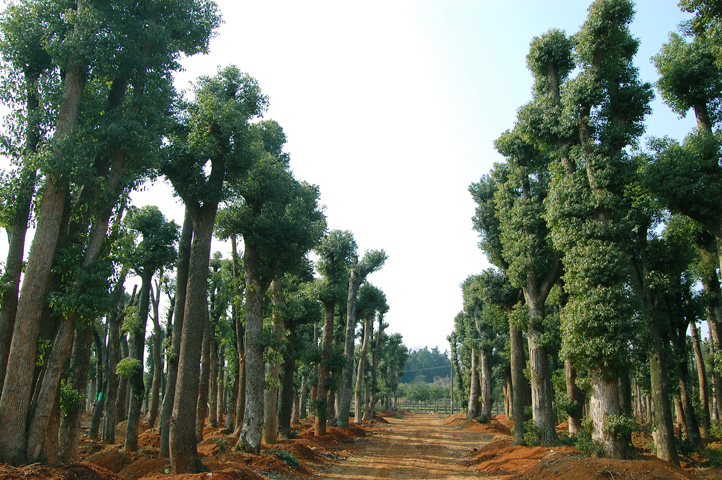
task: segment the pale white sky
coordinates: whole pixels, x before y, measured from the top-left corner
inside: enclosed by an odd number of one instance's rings
[[[390,257],[383,269],[368,279],[386,293],[390,309],[386,318],[390,331],[402,333],[406,346],[449,349],[446,339],[453,327],[453,318],[462,308],[460,283],[488,266],[470,222],[475,207],[467,188],[502,158],[493,150],[493,140],[513,125],[517,108],[530,99],[531,79],[524,60],[531,39],[554,27],[574,34],[584,21],[589,2],[577,0],[393,0],[360,2],[272,0],[262,1],[218,0],[225,22],[212,42],[209,55],[184,60],[185,71],[176,77],[180,89],[201,74],[213,75],[218,67],[234,64],[258,80],[271,105],[265,117],[277,120],[286,132],[292,168],[297,178],[319,185],[330,229],[352,230],[361,250],[384,249]],[[675,0],[640,0],[632,31],[642,41],[637,61],[643,80],[654,81],[657,73],[648,61],[683,18]],[[659,100],[654,103],[649,133],[682,138],[692,127],[691,118],[680,122]],[[180,224],[183,212],[160,184],[137,196],[138,201],[155,203]]]

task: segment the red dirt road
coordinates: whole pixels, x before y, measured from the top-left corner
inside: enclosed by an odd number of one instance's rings
[[[418,414],[403,419],[387,417],[389,424],[380,426],[379,435],[355,446],[351,457],[321,474],[320,478],[343,480],[388,479],[434,479],[457,480],[478,479],[478,474],[468,467],[468,455],[472,450],[490,442],[494,435],[484,433],[467,431],[445,424],[447,418],[430,414],[422,415]],[[490,480],[503,477],[484,477]]]

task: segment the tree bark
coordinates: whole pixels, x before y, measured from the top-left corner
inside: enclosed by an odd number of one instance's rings
[[[364,280],[365,275],[359,275],[358,267],[352,267],[349,273],[345,335],[344,350],[344,366],[341,375],[340,387],[338,393],[338,405],[337,426],[344,428],[348,428],[349,424],[350,408],[352,396],[353,376],[355,353],[356,309],[357,294],[362,281]]]
[[[365,372],[367,360],[367,354],[373,327],[373,319],[371,316],[367,316],[364,320],[364,325],[363,340],[359,358],[355,387],[355,422],[362,423],[363,405],[363,380],[367,374]]]
[[[81,396],[85,395],[87,388],[93,330],[94,325],[83,325],[77,332],[73,343],[72,354],[67,383],[72,385]],[[58,450],[58,459],[64,463],[69,464],[78,462],[77,453],[80,435],[81,417],[83,413],[83,404],[72,410],[61,417]]]
[[[571,409],[567,412],[568,428],[568,432],[570,437],[578,434],[582,428],[581,424],[584,402],[584,395],[580,388],[576,384],[577,373],[572,363],[569,359],[565,359],[564,363],[565,371],[566,388],[567,396],[571,404]]]
[[[282,371],[280,396],[279,419],[279,432],[282,438],[287,439],[291,437],[291,424],[293,419],[294,397],[296,399],[294,382],[295,370],[296,372],[295,363],[296,358],[295,349],[296,339],[297,335],[295,326],[291,326],[287,337],[286,352]]]
[[[143,375],[145,340],[146,327],[150,304],[151,281],[154,272],[142,272],[141,277],[142,281],[140,289],[138,315],[138,324],[131,333],[130,352],[130,357],[140,362],[140,369],[136,370],[130,378],[129,382],[131,393],[131,397],[128,414],[124,448],[126,452],[136,452],[138,448],[138,428],[140,420],[142,400],[145,394],[145,388]]]
[[[626,449],[622,436],[617,433],[605,430],[605,423],[608,417],[622,414],[619,402],[619,384],[617,372],[601,366],[590,370],[591,385],[590,406],[590,416],[593,422],[592,439],[600,444],[603,449],[604,456],[608,458],[624,459]]]
[[[185,309],[186,297],[190,263],[191,246],[193,234],[193,224],[190,210],[186,208],[179,242],[176,272],[176,292],[173,310],[174,314],[173,325],[173,332],[171,338],[171,351],[168,357],[166,391],[164,395],[160,414],[159,427],[161,439],[159,451],[160,456],[166,458],[170,456],[169,434],[170,428],[169,422],[171,418],[176,389],[177,376]]]
[[[209,392],[210,370],[210,353],[211,331],[207,309],[206,311],[203,328],[201,355],[201,362],[197,404],[195,417],[196,443],[200,443],[203,439],[203,430],[205,426],[208,409]]]
[[[481,409],[480,416],[484,422],[490,422],[492,415],[491,382],[491,372],[490,359],[492,351],[480,350],[480,373],[481,395]]]
[[[526,362],[523,345],[523,338],[520,330],[510,323],[511,372],[512,381],[513,397],[512,414],[514,425],[513,445],[525,445],[524,434],[525,430],[524,423],[528,418],[524,411],[526,405],[530,404],[530,395],[529,384],[525,377],[523,372]]]
[[[264,393],[264,418],[263,439],[264,443],[273,444],[277,442],[278,438],[278,397],[280,381],[280,359],[278,361],[266,364],[266,373],[271,385]],[[282,312],[284,301],[283,287],[280,278],[275,278],[271,284],[271,293],[273,306],[272,319],[272,327],[275,344],[280,346],[283,341],[285,332],[285,321]]]
[[[552,402],[554,395],[551,383],[551,376],[547,351],[540,341],[542,333],[536,324],[544,319],[544,302],[547,296],[527,288],[525,292],[530,319],[527,326],[529,357],[529,362],[532,408],[532,417],[540,435],[539,441],[543,445],[553,445],[557,440],[553,406]]]
[[[170,431],[170,456],[173,473],[197,473],[207,470],[201,461],[196,448],[195,421],[199,387],[199,376],[198,372],[202,345],[202,333],[208,312],[207,299],[207,280],[213,230],[217,208],[217,204],[211,203],[191,210],[193,221],[193,236],[189,264],[189,273],[178,365],[178,371]]]
[[[470,385],[469,394],[469,399],[467,411],[467,419],[473,420],[479,416],[479,387],[480,389],[479,375],[478,352],[476,348],[472,348],[471,351]]]
[[[106,364],[104,361],[103,351],[105,350],[104,341],[106,334],[103,335],[103,341],[97,331],[93,330],[93,337],[96,353],[96,369],[97,389],[93,396],[93,413],[88,433],[89,438],[98,439],[100,423],[104,411],[105,399],[104,397],[106,388],[107,378],[107,371],[105,371]]]
[[[334,321],[335,303],[327,300],[324,304],[324,321],[322,343],[321,362],[319,368],[318,382],[316,390],[316,398],[315,402],[316,416],[314,426],[314,436],[321,436],[326,434],[326,428],[328,412],[327,398],[328,390],[328,383],[330,372],[330,361],[332,350]]]
[[[1,281],[5,285],[0,298],[0,395],[3,386],[11,339],[16,315],[26,236],[37,177],[36,170],[29,161],[23,165],[20,175],[20,185],[14,206],[15,212],[11,225],[7,228],[8,238],[8,248],[5,267]],[[25,156],[36,153],[40,139],[40,123],[38,85],[40,76],[39,72],[32,72],[25,70],[26,111],[27,119],[24,152]]]
[[[55,256],[68,192],[67,179],[48,175],[46,180],[37,220],[37,226],[26,269],[21,293],[19,299],[0,403],[0,461],[16,465],[24,462],[26,446],[25,436],[32,389],[31,380],[35,366],[40,320],[47,292],[47,284]],[[76,126],[86,79],[79,65],[66,73],[64,85],[64,95],[58,115],[54,137],[54,155],[61,160],[67,156],[66,148],[69,144],[70,137]]]
[[[246,379],[246,402],[242,429],[238,442],[238,447],[256,454],[260,454],[263,424],[264,379],[263,342],[262,336],[263,320],[263,305],[265,294],[271,283],[262,279],[260,275],[260,254],[254,246],[247,244],[244,254],[244,263],[246,287],[245,367]]]
[[[701,416],[701,421],[702,439],[709,439],[710,419],[710,408],[708,396],[709,388],[707,382],[706,370],[700,344],[700,338],[698,329],[695,321],[690,322],[690,328],[698,379],[700,399],[700,404],[702,409]]]
[[[159,306],[161,291],[161,281],[159,278],[155,287],[155,295],[151,295],[153,312],[152,318],[153,324],[153,331],[152,342],[153,350],[152,354],[153,362],[153,375],[151,387],[148,422],[151,428],[155,426],[159,408],[160,393],[163,374],[162,350],[163,334],[160,324],[159,313]]]
[[[61,377],[67,353],[72,345],[74,334],[74,327],[71,320],[61,319],[59,326],[53,341],[53,347],[46,361],[45,371],[42,377],[42,381],[35,402],[35,407],[32,411],[27,434],[27,449],[26,454],[28,461],[33,463],[46,460],[44,453],[44,445],[47,438],[48,427],[52,419],[51,415],[56,399],[59,398]]]

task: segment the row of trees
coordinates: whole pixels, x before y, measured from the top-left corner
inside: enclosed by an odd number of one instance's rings
[[[80,430],[81,399],[87,387],[91,356],[95,359],[97,396],[90,433],[113,443],[116,421],[127,416],[125,450],[135,451],[145,391],[143,362],[149,344],[152,370],[148,420],[161,426],[161,454],[169,456],[174,473],[203,471],[196,447],[207,415],[212,424],[225,414],[228,428],[237,431],[239,448],[260,453],[261,441],[274,442],[278,434],[289,435],[293,402],[305,402],[305,388],[310,385],[316,435],[325,435],[327,420],[336,415],[339,426],[347,426],[354,391],[358,418],[371,415],[381,392],[394,390],[406,351],[399,336],[385,335],[384,313],[388,310],[384,294],[365,280],[387,260],[384,251],[367,251],[360,260],[350,231],[328,231],[316,187],[292,177],[282,128],[274,121],[261,119],[268,102],[254,79],[232,66],[196,80],[188,100],[175,92],[172,81],[180,56],[204,52],[221,17],[211,0],[145,1],[29,0],[10,3],[2,17],[0,50],[5,66],[3,100],[15,109],[7,118],[4,152],[16,166],[2,175],[2,224],[9,236],[9,252],[3,273],[0,314],[0,461],[16,464],[38,461],[75,461]],[[147,180],[161,175],[170,181],[186,208],[182,228],[166,219],[156,207],[133,208],[127,195]],[[232,243],[231,259],[210,256],[213,234]],[[25,237],[32,219],[36,229],[23,271]],[[140,278],[140,288],[127,296],[124,282],[131,273]],[[170,307],[163,326],[159,309],[162,290],[169,295]],[[364,322],[357,366],[355,340],[358,321]],[[317,253],[316,271],[307,257],[311,249]],[[149,316],[153,322],[152,336],[145,331]],[[305,356],[296,344],[309,344]]]
[[[617,458],[628,458],[631,433],[635,427],[632,390],[650,395],[656,456],[679,465],[671,405],[681,414],[686,438],[700,451],[712,421],[722,416],[722,356],[720,304],[720,158],[722,142],[718,128],[722,70],[719,30],[720,14],[715,2],[700,0],[681,1],[682,9],[695,14],[653,59],[661,77],[656,87],[666,103],[681,116],[693,110],[698,126],[682,143],[666,138],[649,140],[646,150],[639,145],[653,92],[652,85],[641,81],[633,61],[639,43],[628,30],[635,11],[630,0],[597,0],[590,6],[588,17],[578,33],[571,36],[554,29],[532,40],[526,64],[534,77],[533,99],[518,110],[516,125],[498,138],[494,146],[506,158],[469,189],[478,205],[473,227],[481,233],[480,245],[494,267],[463,282],[464,310],[456,317],[456,328],[450,338],[468,400],[469,416],[490,418],[491,364],[500,364],[505,402],[514,419],[514,442],[519,444],[533,437],[544,445],[556,442],[555,408],[567,417],[571,436],[580,433],[583,413],[588,415],[592,437],[602,454]],[[711,337],[707,356],[700,347],[697,321],[707,320]],[[696,360],[696,378],[688,367],[691,354]]]

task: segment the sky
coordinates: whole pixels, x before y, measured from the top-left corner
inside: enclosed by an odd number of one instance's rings
[[[362,253],[369,249],[384,249],[389,257],[384,267],[368,279],[385,292],[390,309],[385,318],[389,332],[401,333],[407,347],[450,349],[446,339],[453,329],[453,318],[462,308],[461,282],[489,267],[472,226],[475,205],[467,189],[503,158],[493,149],[493,141],[514,123],[517,108],[530,100],[532,80],[525,63],[530,41],[553,27],[575,34],[585,19],[589,2],[577,0],[368,0],[363,2],[275,0],[258,1],[219,0],[218,5],[225,21],[211,42],[209,54],[183,59],[184,71],[175,76],[178,89],[186,89],[199,75],[212,75],[221,67],[233,64],[256,79],[271,103],[264,117],[278,121],[287,135],[292,170],[297,178],[319,186],[329,228],[352,231]],[[632,32],[642,43],[636,60],[643,81],[655,82],[657,75],[649,60],[685,17],[674,0],[639,0]],[[692,118],[680,119],[657,99],[648,123],[648,135],[682,138],[693,126]],[[137,204],[153,203],[180,224],[183,211],[165,184],[159,182],[132,196]],[[214,249],[226,252],[228,247],[217,243]]]

